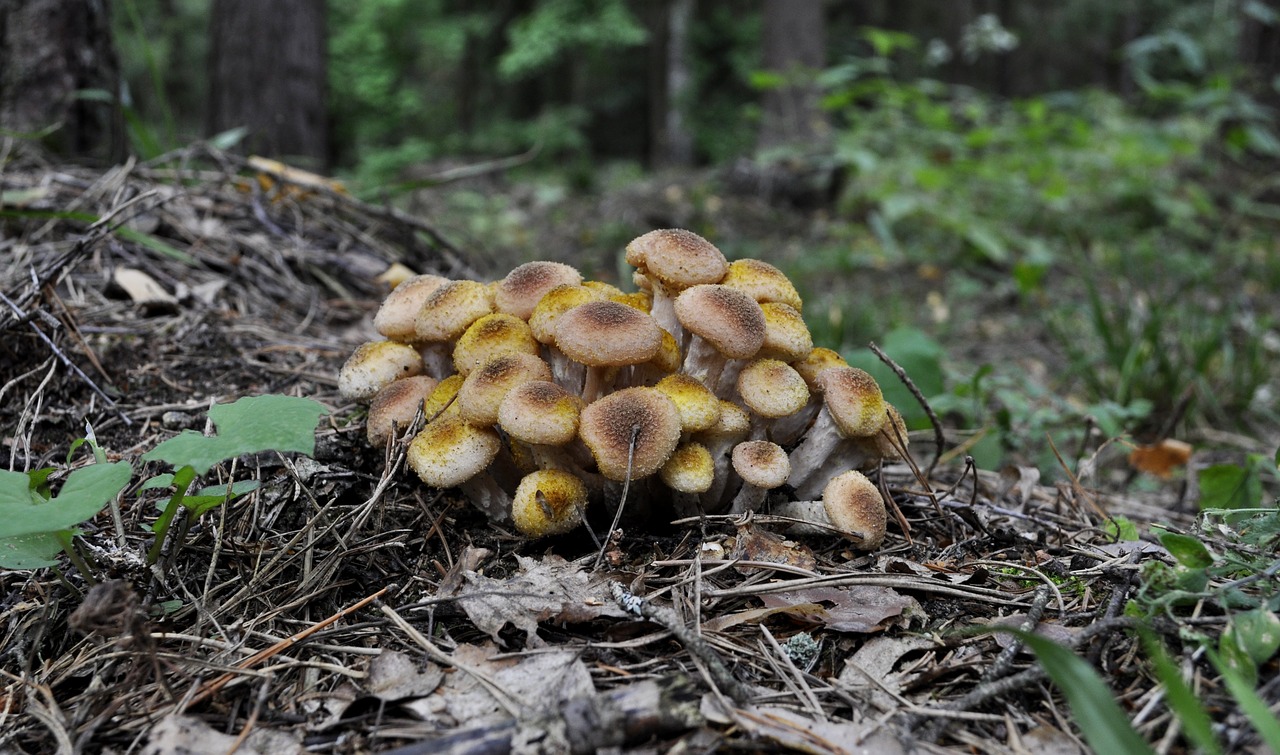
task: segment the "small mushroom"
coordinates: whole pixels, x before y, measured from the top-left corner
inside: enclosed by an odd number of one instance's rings
[[[611,393],[586,406],[580,417],[579,435],[590,450],[602,475],[611,480],[622,481],[627,479],[629,454],[632,455],[631,480],[641,479],[657,472],[677,447],[681,435],[680,415],[674,403],[665,395],[653,388],[633,387]]]
[[[435,290],[449,282],[447,278],[430,274],[424,274],[411,277],[397,285],[384,300],[374,317],[374,328],[385,338],[407,343],[417,341],[416,324],[417,315],[423,304]]]
[[[459,487],[477,507],[496,523],[510,519],[510,498],[487,470],[502,447],[500,436],[491,429],[474,426],[458,417],[440,417],[426,425],[414,438],[407,451],[407,461],[423,482],[435,488]]]
[[[426,399],[436,387],[437,381],[431,377],[420,375],[395,381],[386,386],[375,395],[370,404],[366,421],[366,435],[371,445],[377,448],[385,447],[410,425],[424,405]]]
[[[417,350],[408,345],[393,341],[384,340],[365,343],[357,347],[341,368],[338,377],[339,393],[344,399],[362,401],[370,399],[380,390],[397,379],[418,375],[423,372],[423,361]]]
[[[742,292],[719,285],[704,284],[690,287],[680,294],[674,305],[676,315],[689,335],[683,366],[683,371],[700,380],[718,395],[722,395],[718,388],[720,377],[728,361],[749,359],[755,356],[764,342],[765,330],[764,316],[759,304]]]
[[[794,414],[804,408],[810,399],[808,387],[798,373],[786,363],[775,359],[757,359],[750,362],[741,372],[737,381],[737,389],[742,402],[754,413],[752,435],[753,439],[766,439],[775,421]]]
[[[790,280],[776,267],[766,262],[755,259],[740,259],[730,263],[721,284],[744,292],[760,303],[776,302],[788,305],[798,312],[802,310],[802,300]]]
[[[610,371],[616,376],[617,368],[644,363],[657,356],[662,344],[661,330],[651,317],[631,307],[609,300],[585,303],[566,312],[560,317],[555,329],[555,341],[560,350],[575,361],[587,365],[587,373],[581,392],[584,401],[591,403],[611,386]]]
[[[699,516],[702,512],[699,495],[709,490],[714,481],[715,467],[710,454],[705,446],[695,441],[680,444],[659,471],[659,476],[663,483],[673,491],[671,498],[674,509],[678,517]]]
[[[850,444],[842,443],[845,439],[875,435],[886,420],[886,405],[879,387],[869,373],[854,367],[837,367],[825,371],[816,379],[824,394],[823,407],[800,443],[791,453],[792,474],[791,483],[800,498],[811,498],[824,479],[816,472],[835,463],[840,468],[856,468],[869,460]]]
[[[496,286],[494,300],[496,311],[510,314],[528,320],[536,306],[546,293],[560,285],[576,286],[582,284],[582,276],[576,269],[563,263],[547,261],[536,261],[523,264],[515,268]]]
[[[553,469],[541,469],[529,473],[520,481],[512,500],[512,519],[516,527],[521,533],[534,538],[566,533],[581,524],[588,499],[587,487],[578,477],[566,471]]]
[[[659,380],[655,388],[672,399],[680,413],[683,433],[693,433],[706,430],[714,426],[719,419],[721,410],[720,406],[721,402],[704,384],[684,373],[673,373]]]
[[[458,391],[457,400],[460,417],[477,426],[490,426],[498,422],[500,406],[508,393],[521,384],[533,381],[550,381],[550,368],[539,358],[528,353],[515,352],[496,356],[467,375]]]
[[[790,463],[786,452],[774,442],[760,440],[750,440],[738,444],[732,451],[732,467],[742,479],[741,488],[730,504],[729,513],[735,515],[758,511],[763,504],[769,491],[784,485],[790,474]]]
[[[683,290],[693,285],[718,283],[728,271],[728,264],[722,252],[707,240],[696,233],[680,229],[660,229],[641,235],[628,244],[625,258],[649,284],[652,295],[651,314],[660,326],[679,339],[681,335],[681,324],[672,307],[673,299]]]
[[[512,315],[501,313],[492,313],[481,317],[474,321],[458,339],[453,348],[453,360],[456,371],[464,376],[497,356],[508,353],[519,352],[539,356],[539,345],[532,335],[529,325],[523,320]]]
[[[750,429],[750,416],[746,410],[732,402],[721,399],[719,403],[720,409],[717,421],[714,425],[706,430],[694,434],[693,439],[704,444],[708,449],[713,461],[715,470],[712,487],[700,497],[701,508],[710,514],[722,510],[731,475],[731,452],[733,447],[748,436]]]
[[[559,349],[555,339],[555,330],[561,316],[573,308],[591,301],[599,301],[606,298],[601,292],[584,284],[576,286],[562,285],[554,288],[545,294],[535,307],[528,320],[533,335],[544,347],[544,355],[551,367],[554,381],[577,391],[585,378],[585,365],[572,360]]]
[[[814,350],[812,337],[799,311],[788,304],[777,302],[765,302],[760,305],[765,318],[765,338],[757,357],[775,358],[787,362],[793,362],[805,359]]]
[[[886,533],[887,515],[885,504],[879,488],[858,470],[850,470],[831,479],[824,488],[821,501],[800,501],[784,503],[774,507],[773,514],[800,520],[790,528],[792,532],[800,534],[821,534],[834,532],[858,542],[860,550],[872,550],[880,546]]]
[[[581,464],[590,464],[590,458],[577,459],[569,448],[577,436],[583,402],[579,397],[556,383],[536,380],[518,386],[507,394],[498,409],[498,423],[513,441],[527,445],[534,465],[540,468],[559,468],[573,472],[582,478],[587,478],[580,468]]]

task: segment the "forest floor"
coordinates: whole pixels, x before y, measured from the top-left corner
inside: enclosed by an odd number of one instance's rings
[[[833,537],[782,538],[767,519],[677,525],[627,520],[601,563],[586,531],[534,542],[489,524],[459,493],[430,490],[404,472],[404,444],[376,452],[364,439],[363,408],[338,396],[336,373],[354,347],[374,336],[370,320],[386,290],[376,278],[393,262],[448,276],[492,278],[533,257],[576,262],[589,277],[617,276],[619,251],[632,236],[654,227],[708,227],[731,239],[755,239],[755,256],[804,259],[804,241],[824,226],[821,214],[782,209],[757,197],[690,198],[706,177],[653,179],[539,216],[537,196],[506,205],[497,229],[455,216],[444,192],[421,196],[411,215],[250,170],[237,158],[196,151],[161,166],[127,165],[104,173],[37,164],[2,175],[5,310],[0,321],[0,422],[10,470],[63,467],[89,422],[108,459],[132,463],[135,475],[116,507],[85,522],[77,539],[91,574],[70,567],[0,572],[0,752],[423,752],[716,751],[1069,753],[1086,751],[1076,717],[1025,646],[991,627],[1036,628],[1098,669],[1147,742],[1178,742],[1180,721],[1169,713],[1124,609],[1144,594],[1139,572],[1169,553],[1149,539],[1116,538],[1110,518],[1188,529],[1194,520],[1173,483],[1138,495],[1068,481],[1044,486],[1027,468],[971,469],[959,453],[936,464],[932,432],[912,435],[912,463],[887,465],[876,476],[896,507],[884,546],[866,554]],[[139,484],[165,468],[139,457],[183,429],[206,430],[209,406],[268,392],[311,397],[325,406],[313,458],[267,451],[214,467],[205,482],[258,481],[258,491],[181,522],[156,565],[145,562],[161,492]],[[967,357],[1053,364],[1022,309],[994,303],[953,346]],[[1196,676],[1229,751],[1257,751],[1255,736],[1219,682]],[[866,276],[830,281],[826,296],[871,296],[883,284]],[[126,268],[146,274],[163,293],[129,293],[119,275]],[[1227,621],[1212,611],[1198,617],[1195,631],[1217,636]],[[643,619],[627,614],[617,596],[644,598]],[[929,272],[885,270],[918,283],[924,298]],[[607,531],[610,511],[589,514],[592,530]],[[1168,620],[1156,630],[1174,638],[1181,628]],[[508,245],[472,246],[505,235]]]

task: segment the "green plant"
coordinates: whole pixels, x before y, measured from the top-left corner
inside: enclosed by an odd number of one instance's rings
[[[311,399],[274,395],[242,398],[233,403],[210,407],[209,416],[219,432],[209,437],[190,430],[162,443],[141,458],[145,461],[163,461],[177,468],[175,473],[155,476],[141,485],[142,490],[172,486],[174,490],[152,528],[154,539],[147,556],[149,565],[158,561],[175,515],[184,506],[194,517],[257,488],[257,482],[245,481],[203,488],[195,493],[187,493],[195,479],[223,461],[246,454],[267,451],[313,453],[315,427],[325,408]],[[82,443],[91,445],[96,462],[69,472],[56,496],[51,491],[50,480],[58,473],[53,467],[23,473],[0,470],[0,568],[29,569],[56,565],[53,557],[61,548],[88,580],[94,579],[81,554],[74,547],[73,539],[80,531],[79,526],[96,516],[126,488],[133,475],[128,461],[109,462],[92,438],[74,443],[67,462]]]

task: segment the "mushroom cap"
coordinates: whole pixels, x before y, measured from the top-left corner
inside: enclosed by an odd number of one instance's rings
[[[385,340],[364,343],[356,348],[340,369],[338,377],[339,394],[346,400],[369,400],[381,389],[397,379],[419,375],[424,371],[424,364],[418,351],[411,346],[394,341]]]
[[[464,375],[482,366],[496,356],[507,353],[520,352],[537,356],[539,352],[539,346],[528,324],[520,318],[504,313],[494,313],[481,316],[460,336],[454,346],[453,357],[454,366],[458,373]]]
[[[790,365],[775,359],[755,359],[740,372],[737,383],[738,392],[744,403],[754,412],[765,418],[774,418],[786,416],[796,413],[808,403],[810,394],[805,381]]]
[[[720,414],[720,399],[700,381],[684,373],[672,373],[662,378],[654,387],[672,399],[680,413],[683,432],[696,432],[708,429],[718,421]]]
[[[425,484],[438,488],[447,488],[459,485],[486,470],[501,449],[501,439],[492,429],[476,427],[458,417],[441,417],[427,424],[410,443],[407,453],[407,461]]]
[[[683,359],[679,344],[671,333],[662,328],[660,335],[661,343],[659,350],[650,361],[653,366],[664,373],[674,373],[680,369]]]
[[[781,486],[787,481],[791,470],[789,458],[785,450],[775,443],[762,440],[748,440],[734,446],[731,457],[731,462],[734,469],[743,479],[748,484],[758,488],[773,489]]]
[[[731,359],[745,359],[754,356],[763,344],[765,335],[765,321],[762,309],[756,301],[740,291],[715,284],[701,284],[686,288],[676,299],[674,305],[677,318],[684,328],[708,341],[724,356]]]
[[[814,348],[811,334],[799,311],[787,304],[778,302],[763,302],[761,306],[766,325],[764,341],[758,356],[775,358],[787,362],[802,360],[808,356]]]
[[[418,375],[395,381],[386,386],[375,395],[370,403],[366,424],[366,436],[373,447],[385,447],[394,437],[411,424],[427,398],[438,384],[432,377]]]
[[[569,443],[577,435],[582,404],[582,399],[556,383],[543,380],[535,380],[518,386],[511,390],[502,401],[498,411],[498,421],[504,431],[514,439],[530,444],[560,446]]]
[[[620,366],[647,362],[659,353],[662,343],[662,330],[650,316],[631,307],[614,301],[604,300],[585,303],[566,312],[561,316],[555,330],[555,342],[562,352],[575,361],[591,366]]]
[[[547,292],[560,285],[581,285],[583,276],[574,268],[564,263],[548,261],[534,261],[517,266],[497,285],[494,298],[496,310],[528,320],[538,303]]]
[[[467,375],[457,394],[457,401],[460,417],[474,425],[489,426],[498,422],[500,406],[509,392],[520,385],[533,381],[549,381],[551,377],[550,367],[540,358],[526,353],[515,352],[496,356]]]
[[[681,229],[659,229],[644,234],[628,244],[626,251],[626,262],[654,278],[669,290],[680,290],[692,285],[718,283],[728,271],[728,264],[722,252],[707,240],[695,233]]]
[[[885,536],[887,521],[887,514],[884,501],[878,488],[860,471],[852,470],[836,476],[829,481],[823,492],[823,505],[831,524],[843,534],[859,536],[861,549],[870,550],[879,547]]]
[[[707,492],[714,481],[715,473],[714,462],[708,449],[702,444],[695,442],[680,444],[659,471],[662,481],[669,487],[677,492],[694,494]]]
[[[608,297],[609,300],[624,304],[647,314],[651,312],[652,308],[652,296],[649,292],[643,291],[637,291],[629,293],[622,293]]]
[[[699,438],[708,440],[718,438],[741,438],[746,436],[750,429],[750,416],[747,411],[733,402],[721,399],[719,402],[720,410],[716,423],[698,434]]]
[[[424,300],[415,318],[416,339],[420,341],[450,341],[456,339],[476,320],[493,311],[493,298],[491,290],[486,284],[469,280],[459,280],[446,283],[437,288]]]
[[[802,310],[802,300],[790,280],[776,267],[766,262],[755,259],[738,259],[729,265],[721,284],[743,291],[760,303],[777,302],[786,304],[798,311]]]
[[[607,395],[584,407],[580,418],[579,435],[590,450],[601,473],[610,480],[623,481],[627,477],[628,457],[633,435],[635,439],[631,479],[639,479],[657,472],[675,450],[680,438],[681,428],[679,411],[669,397],[653,388],[637,387],[624,389]]]
[[[890,460],[902,458],[901,446],[909,445],[908,429],[904,419],[899,411],[892,405],[886,402],[885,406],[887,414],[885,423],[874,435],[857,439],[858,447],[862,450],[872,459],[883,459]]]
[[[855,367],[836,367],[823,372],[816,378],[824,396],[825,405],[843,437],[862,437],[874,435],[884,424],[886,417],[886,405],[880,387],[869,373]]]
[[[533,335],[539,342],[555,345],[555,329],[559,319],[563,314],[573,308],[591,301],[603,300],[606,296],[595,289],[584,284],[575,286],[567,285],[557,286],[546,293],[535,306],[528,320]]]
[[[603,281],[595,280],[586,280],[581,284],[585,287],[591,289],[596,292],[603,295],[601,298],[610,298],[625,295],[623,290],[612,284]]]
[[[464,376],[453,374],[439,381],[433,390],[424,401],[424,415],[428,423],[439,417],[458,415],[457,394],[464,381]]]
[[[530,472],[520,481],[512,500],[512,519],[518,530],[525,535],[536,538],[568,532],[581,524],[588,497],[587,486],[575,475],[566,471],[554,469],[543,469]]]
[[[436,289],[449,282],[447,278],[431,274],[415,275],[397,285],[384,300],[374,318],[374,326],[378,333],[386,338],[403,342],[417,341],[416,318],[423,304]]]
[[[822,390],[817,381],[818,375],[833,367],[849,367],[848,363],[837,351],[824,347],[814,347],[805,358],[791,362],[792,367],[803,377],[812,392],[818,393]]]

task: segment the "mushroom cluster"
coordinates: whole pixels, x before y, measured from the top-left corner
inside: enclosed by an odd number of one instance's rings
[[[687,230],[665,229],[643,234],[625,249],[638,291],[628,293],[608,283],[584,280],[577,270],[560,262],[536,261],[519,266],[492,284],[420,274],[399,282],[380,307],[373,322],[382,339],[360,345],[341,369],[338,387],[343,398],[369,402],[367,433],[371,445],[386,447],[422,413],[428,421],[407,446],[407,462],[425,483],[436,488],[459,487],[492,520],[511,524],[531,538],[562,533],[579,526],[589,500],[614,500],[622,482],[633,481],[634,496],[669,500],[677,515],[758,512],[774,492],[791,500],[776,509],[855,539],[865,550],[877,547],[885,532],[885,507],[878,490],[859,470],[906,451],[902,417],[884,399],[872,375],[848,365],[835,351],[813,345],[796,288],[774,265],[750,258],[730,262],[711,242]]]

